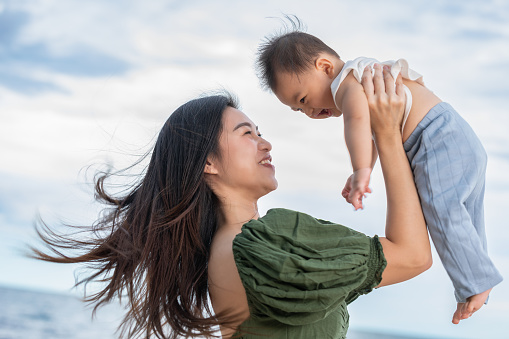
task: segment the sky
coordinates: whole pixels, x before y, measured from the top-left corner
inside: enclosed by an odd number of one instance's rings
[[[37,244],[33,226],[39,215],[57,230],[59,221],[82,225],[92,223],[101,209],[93,201],[92,182],[94,173],[108,164],[120,169],[130,165],[151,148],[158,132],[167,118],[178,106],[202,93],[224,88],[236,93],[243,109],[273,146],[272,155],[280,188],[260,200],[261,213],[272,207],[285,207],[343,224],[371,235],[384,233],[385,196],[380,167],[376,166],[372,178],[372,194],[367,198],[364,210],[355,212],[340,196],[341,189],[352,170],[343,137],[342,119],[310,120],[284,106],[270,93],[261,89],[254,71],[255,51],[262,38],[280,30],[282,14],[295,14],[305,23],[308,32],[317,36],[337,51],[344,60],[367,56],[383,60],[406,58],[413,69],[423,74],[426,85],[443,100],[452,104],[471,125],[485,146],[489,159],[488,164],[485,209],[489,254],[506,280],[493,290],[488,304],[472,318],[456,326],[450,322],[455,306],[452,286],[435,252],[433,268],[410,281],[379,289],[350,305],[351,328],[416,334],[428,337],[475,338],[506,338],[509,311],[509,253],[507,246],[509,227],[505,213],[509,208],[509,81],[509,4],[503,0],[398,1],[394,0],[316,1],[286,0],[230,1],[112,1],[0,0],[0,285],[79,294],[80,290],[72,290],[76,266],[43,263],[23,257],[27,244]]]

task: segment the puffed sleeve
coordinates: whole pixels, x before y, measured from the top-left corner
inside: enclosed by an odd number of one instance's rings
[[[303,325],[313,323],[325,318],[342,304],[355,300],[359,295],[368,293],[381,282],[382,273],[386,265],[381,244],[376,236],[372,238],[344,226],[314,218],[306,214],[284,209],[272,209],[262,218],[247,222],[233,241],[234,258],[246,293],[252,318],[263,320],[275,320],[288,325]]]

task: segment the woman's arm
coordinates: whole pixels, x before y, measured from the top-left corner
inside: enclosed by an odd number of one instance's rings
[[[387,198],[386,235],[380,239],[387,262],[387,266],[383,273],[380,287],[404,281],[414,277],[428,269],[432,263],[430,244],[425,222],[410,166],[402,145],[401,130],[401,123],[403,115],[405,98],[401,76],[396,80],[396,90],[390,72],[384,69],[382,73],[381,65],[376,65],[374,78],[369,71],[364,71],[362,81],[366,94],[370,111],[371,125],[375,138],[385,182]]]

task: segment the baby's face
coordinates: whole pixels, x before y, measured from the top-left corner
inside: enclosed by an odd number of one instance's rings
[[[274,92],[277,98],[284,104],[288,106],[293,110],[302,112],[312,119],[322,119],[334,116],[340,116],[341,112],[336,107],[332,95],[330,86],[333,79],[324,72],[311,66],[308,70],[302,74],[294,74],[286,72],[280,73],[276,76],[276,88]]]

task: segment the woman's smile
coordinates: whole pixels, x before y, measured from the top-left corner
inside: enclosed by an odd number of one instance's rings
[[[259,162],[259,164],[265,167],[271,168],[271,169],[275,170],[275,166],[272,163],[272,157],[269,155],[263,159]]]

